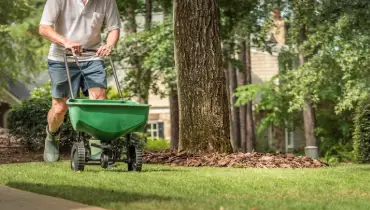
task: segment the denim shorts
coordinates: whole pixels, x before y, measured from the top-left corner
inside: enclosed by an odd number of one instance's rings
[[[107,81],[106,76],[105,65],[102,60],[94,60],[92,61],[80,61],[79,63],[80,69],[75,62],[68,62],[70,74],[73,93],[75,97],[79,97],[81,89],[85,96],[88,96],[88,88],[107,88]],[[67,74],[64,62],[48,60],[48,72],[50,76],[51,81],[52,95],[53,98],[69,98],[71,97]]]

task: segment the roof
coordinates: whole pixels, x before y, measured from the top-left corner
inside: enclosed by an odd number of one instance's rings
[[[18,81],[14,82],[10,80],[9,79],[8,86],[8,91],[16,97],[21,100],[29,97],[30,95],[30,91],[26,86],[19,82]]]

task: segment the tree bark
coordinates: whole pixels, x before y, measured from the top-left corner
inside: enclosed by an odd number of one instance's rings
[[[306,97],[305,101],[304,102],[303,116],[304,124],[304,128],[306,143],[306,147],[309,146],[314,146],[318,147],[318,143],[316,135],[315,136],[316,120],[315,111],[309,97]],[[303,25],[300,31],[299,39],[299,43],[302,44],[307,38],[306,30],[306,26],[304,25]],[[304,65],[306,59],[304,55],[301,53],[299,55],[300,65]]]
[[[170,104],[170,114],[171,130],[170,150],[174,150],[178,149],[179,135],[179,113],[178,98],[178,94],[176,90],[171,88],[169,96]]]
[[[145,3],[146,7],[145,20],[145,29],[148,30],[151,28],[152,16],[152,0],[146,0]]]
[[[241,105],[239,108],[240,131],[240,135],[241,147],[242,152],[246,152],[247,150],[247,142],[246,144],[247,138],[247,121],[246,117],[247,105]],[[243,40],[240,44],[240,51],[239,55],[240,65],[241,63],[238,73],[238,84],[241,86],[246,85],[246,42]]]
[[[228,68],[227,81],[227,86],[229,87],[228,91],[228,95],[230,104],[229,103],[230,121],[230,127],[231,143],[233,150],[233,152],[237,152],[241,150],[240,131],[240,123],[239,108],[235,106],[236,101],[236,97],[234,96],[233,95],[237,86],[237,81],[236,70],[232,64],[231,61],[228,61]],[[230,55],[233,51],[233,49],[231,46]]]
[[[220,32],[220,16],[218,0],[206,0],[190,1],[174,0],[174,29],[175,51],[175,61],[178,72],[179,114],[179,152],[183,152],[195,153],[210,150],[218,152],[231,152],[228,101],[226,90],[226,79],[223,71]]]
[[[136,18],[136,0],[130,0],[128,1],[127,14],[127,20],[126,29],[129,34],[138,32],[137,31],[137,26],[135,16]]]
[[[142,99],[140,99],[142,103],[147,104],[149,103],[149,98],[150,86],[152,78],[152,73],[151,69],[147,69],[141,68],[139,69],[142,70],[137,72],[143,74],[143,81],[141,81],[141,85],[143,88]],[[145,30],[149,30],[151,29],[152,21],[152,0],[145,0],[145,9],[146,7],[145,14],[145,25],[144,23]]]
[[[246,111],[246,126],[247,124],[246,131],[246,143],[247,143],[246,147],[246,151],[249,152],[253,152],[255,149],[255,143],[256,141],[255,136],[255,132],[253,114],[253,106],[252,101],[247,102]],[[245,73],[246,77],[246,83],[247,85],[252,84],[252,75],[251,56],[250,35],[248,35],[246,41],[246,69]]]
[[[146,102],[145,97],[142,96],[146,94],[143,94],[142,75],[143,70],[141,66],[141,58],[138,56],[134,56],[135,61],[134,61],[133,65],[135,66],[135,78],[136,82],[135,87],[136,91],[135,92],[138,98],[138,102],[140,103],[144,103]],[[138,33],[137,32],[136,13],[137,1],[135,0],[130,0],[128,1],[127,12],[127,19],[126,30],[128,34]],[[132,45],[136,46],[136,43]]]

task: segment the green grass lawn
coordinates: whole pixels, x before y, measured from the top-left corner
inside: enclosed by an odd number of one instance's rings
[[[242,169],[220,168],[186,168],[149,165],[144,165],[143,173],[127,172],[125,163],[114,169],[104,170],[97,166],[88,166],[84,172],[80,173],[72,172],[69,167],[69,162],[53,163],[54,164],[36,163],[0,165],[0,183],[16,188],[63,198],[87,204],[99,206],[111,209],[195,209],[218,209],[222,206],[225,210],[232,209],[249,209],[255,207],[259,209],[364,209],[370,209],[370,166],[351,165],[317,169]]]

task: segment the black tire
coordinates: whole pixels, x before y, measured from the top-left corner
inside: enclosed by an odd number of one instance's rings
[[[77,142],[73,144],[73,145],[71,153],[71,169],[74,171],[84,171],[85,163],[85,150],[84,143],[82,142]]]
[[[128,171],[136,171],[140,172],[142,169],[142,153],[141,149],[132,145],[130,145],[129,147],[128,145],[127,151],[128,167]]]
[[[100,160],[101,162],[101,167],[105,169],[108,168],[109,162],[109,157],[106,153],[102,153],[101,156]]]

